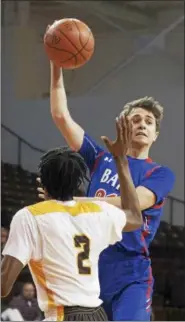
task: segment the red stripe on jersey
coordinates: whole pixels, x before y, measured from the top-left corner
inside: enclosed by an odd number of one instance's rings
[[[153,163],[153,160],[151,158],[147,158],[145,161],[148,163]]]
[[[91,175],[94,173],[98,165],[98,163],[101,157],[105,152],[103,151],[99,153],[94,164],[94,166],[91,172]]]
[[[165,203],[165,198],[162,202],[153,206],[153,209],[159,209],[163,207]]]
[[[148,286],[146,294],[146,299],[148,300],[146,310],[148,313],[151,309],[152,299],[153,283],[151,282],[153,282],[152,269],[150,265],[149,270],[149,277],[147,282]]]
[[[151,169],[146,173],[146,177],[152,176],[151,175],[156,169],[162,167],[160,166],[155,166],[155,167]]]

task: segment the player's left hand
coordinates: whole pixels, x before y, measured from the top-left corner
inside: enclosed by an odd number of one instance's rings
[[[42,187],[38,187],[37,189],[38,195],[39,198],[45,200],[46,198],[45,199],[45,194],[43,188]],[[36,180],[40,185],[41,181],[40,178],[37,178]]]
[[[120,117],[116,119],[116,126],[117,136],[116,140],[112,141],[107,137],[106,136],[102,136],[101,138],[104,142],[107,148],[111,154],[115,157],[126,156],[126,155],[131,143],[132,127],[132,125],[127,116],[121,115]]]

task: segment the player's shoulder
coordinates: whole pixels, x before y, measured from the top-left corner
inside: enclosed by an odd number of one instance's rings
[[[160,165],[158,165],[161,170],[167,172],[165,173],[173,174],[174,176],[174,172],[167,166],[163,165],[158,164]]]
[[[17,211],[13,217],[14,218],[21,218],[21,217],[25,218],[27,216],[28,212],[26,208],[26,207],[22,208],[21,209]]]
[[[152,166],[150,167],[154,168],[154,170],[162,171],[166,173],[166,174],[173,175],[174,175],[173,171],[167,166],[153,161],[152,164]]]
[[[162,174],[163,172],[163,175],[174,181],[175,181],[175,175],[173,171],[167,166],[163,165],[160,165],[160,168],[159,168],[161,172]]]
[[[162,164],[160,164],[156,162],[152,161],[146,169],[146,176],[150,176],[153,173],[157,174],[156,175],[168,177],[173,180],[175,180],[175,176],[174,173],[169,167]]]
[[[32,204],[26,207],[26,208],[29,212],[30,213],[34,216],[35,216],[47,213],[54,212],[55,212],[60,205],[56,203],[52,200],[47,200],[45,201],[41,201],[37,203]]]
[[[22,223],[26,224],[30,223],[31,217],[29,212],[27,208],[25,207],[17,211],[13,217],[12,223],[13,221],[13,223],[19,225],[17,224]]]

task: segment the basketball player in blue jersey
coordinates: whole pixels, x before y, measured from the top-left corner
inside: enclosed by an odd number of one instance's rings
[[[165,166],[160,165],[156,163],[149,158],[149,149],[158,137],[160,124],[163,116],[163,109],[161,105],[151,97],[145,97],[126,104],[121,114],[128,116],[129,120],[132,124],[132,132],[131,145],[127,153],[130,170],[133,182],[135,186],[143,216],[144,223],[141,229],[134,232],[124,233],[122,241],[108,248],[102,252],[99,262],[99,276],[101,288],[101,297],[103,301],[110,320],[118,321],[121,320],[128,320],[132,321],[139,320],[150,320],[153,286],[153,280],[151,266],[151,261],[149,255],[149,246],[155,235],[159,225],[164,203],[167,196],[172,189],[174,184],[174,176],[171,170]],[[52,118],[64,137],[70,147],[81,154],[85,160],[91,173],[91,181],[88,190],[88,197],[104,197],[107,202],[112,195],[111,201],[116,205],[120,203],[120,188],[115,163],[110,153],[107,152],[94,141],[73,119],[68,109],[66,95],[63,80],[62,70],[56,67],[51,62],[51,86],[50,90],[51,110]],[[113,144],[107,138],[103,138],[107,146]]]

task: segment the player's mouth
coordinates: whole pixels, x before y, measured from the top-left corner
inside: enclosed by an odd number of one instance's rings
[[[139,132],[135,135],[138,136],[142,136],[147,137],[147,135],[146,134],[142,132]]]

